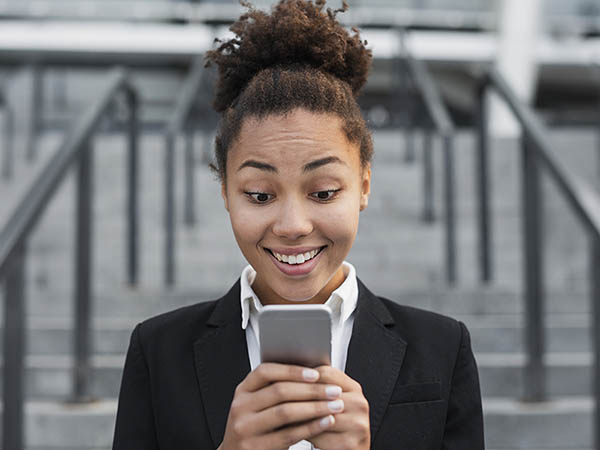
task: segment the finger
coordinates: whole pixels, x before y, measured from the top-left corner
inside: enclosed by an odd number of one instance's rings
[[[287,448],[303,440],[308,440],[313,437],[318,435],[331,427],[336,422],[333,414],[301,424],[292,426],[261,436],[261,443],[265,444],[255,448]]]
[[[361,415],[368,418],[370,410],[369,403],[362,393],[358,392],[344,392],[340,398],[344,401],[345,406],[344,411],[347,413],[355,413]]]
[[[334,424],[330,428],[308,439],[307,439],[312,445],[316,449],[336,449],[340,443],[340,437],[344,435],[339,432],[333,430]],[[336,422],[337,424],[337,417]]]
[[[342,449],[369,448],[368,445],[370,438],[367,436],[360,436],[356,434],[334,432],[329,430],[308,439],[308,441],[312,444],[314,448],[335,450]]]
[[[319,377],[319,373],[314,369],[299,366],[273,363],[262,363],[246,377],[239,387],[248,392],[254,392],[262,388],[271,383],[278,381],[316,382]]]
[[[348,411],[346,407],[344,412],[339,414],[335,414],[336,423],[329,428],[327,432],[338,433],[367,433],[370,429],[369,418],[353,412]]]
[[[295,382],[275,382],[259,391],[253,392],[252,405],[252,411],[260,411],[278,404],[283,403],[297,401],[324,400],[330,400],[338,398],[342,395],[342,388],[334,385],[327,385],[319,383]]]
[[[265,433],[289,425],[310,421],[343,412],[344,408],[344,402],[340,399],[329,401],[293,402],[283,403],[264,410],[255,414],[247,420],[246,425],[248,428],[258,434]]]
[[[347,410],[343,413],[335,415],[336,422],[324,432],[311,438],[310,441],[315,448],[325,448],[329,449],[344,448],[363,448],[361,444],[370,442],[370,428],[368,416],[349,412]]]
[[[370,441],[370,432],[368,431],[353,429],[349,430],[345,429],[341,431],[336,429],[342,415],[337,415],[335,424],[325,431],[308,439],[312,443],[314,448],[323,449],[337,449],[360,448],[366,448],[362,445]]]
[[[358,393],[344,393],[341,398],[344,400],[345,407],[343,412],[335,415],[336,423],[327,430],[327,433],[314,437],[319,441],[311,441],[316,448],[339,448],[339,444],[350,435],[357,436],[361,440],[368,442],[370,439],[370,429],[369,406],[364,396]],[[342,444],[342,448],[355,448],[352,444],[348,442],[348,446]]]
[[[333,384],[342,387],[344,392],[354,391],[358,392],[362,392],[362,386],[356,381],[340,370],[330,366],[324,365],[316,368],[320,375],[319,380],[320,383]]]

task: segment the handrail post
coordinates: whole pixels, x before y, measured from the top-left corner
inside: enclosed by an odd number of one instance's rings
[[[475,188],[479,206],[478,216],[479,220],[479,245],[480,275],[481,281],[486,283],[491,281],[492,277],[491,258],[491,253],[490,204],[488,163],[489,145],[488,125],[489,121],[488,107],[486,99],[487,78],[482,83],[478,90],[476,115],[478,143],[478,147],[475,172],[477,175]]]
[[[415,146],[414,123],[414,113],[411,106],[407,104],[407,122],[405,126],[405,142],[404,163],[409,164],[414,162],[416,158]],[[407,103],[411,103],[410,99]]]
[[[25,261],[26,253],[25,246],[22,242],[9,257],[8,272],[5,286],[6,292],[4,318],[3,352],[4,357],[3,394],[3,418],[2,449],[7,450],[24,450],[24,391],[25,369],[24,364],[25,338]]]
[[[175,282],[175,239],[174,235],[175,231],[175,188],[174,184],[175,174],[175,154],[176,136],[171,130],[167,130],[165,141],[165,164],[164,168],[165,180],[165,210],[164,214],[165,232],[165,284],[168,286],[173,286]]]
[[[449,284],[454,284],[457,278],[456,251],[456,234],[454,205],[455,201],[454,178],[454,150],[453,145],[454,127],[450,116],[432,77],[422,61],[413,57],[407,48],[404,37],[404,31],[400,28],[400,48],[403,55],[407,74],[418,90],[424,104],[425,110],[437,131],[442,137],[442,145],[444,157],[445,218],[446,246],[445,250],[446,268],[446,277]],[[424,129],[424,212],[423,217],[426,222],[434,220],[433,158],[431,152],[430,130]]]
[[[524,400],[533,402],[545,400],[545,376],[544,359],[545,347],[543,323],[544,319],[542,275],[543,271],[542,243],[543,225],[541,218],[543,197],[541,188],[538,162],[536,158],[535,149],[525,131],[522,137],[522,203],[523,225],[523,242],[525,271],[526,321],[525,331],[526,349],[526,359],[524,383]]]
[[[455,196],[454,157],[454,140],[452,134],[442,135],[445,173],[444,179],[445,185],[445,199],[444,203],[445,207],[446,243],[446,265],[447,283],[454,284],[457,280],[456,231]]]
[[[178,135],[185,126],[204,75],[203,60],[202,56],[196,56],[192,61],[191,68],[180,92],[177,97],[175,108],[172,119],[167,123],[165,138],[165,206],[164,210],[165,238],[165,254],[164,281],[167,286],[173,286],[175,282],[175,153]],[[191,195],[188,189],[191,182],[188,178],[191,173],[192,167],[187,167],[184,174],[185,178],[185,218],[187,223],[189,211],[195,207],[191,201]],[[188,138],[187,144],[191,145]],[[189,147],[185,152],[189,152]]]
[[[432,131],[426,126],[423,131],[423,210],[422,217],[424,222],[431,223],[435,221],[434,212],[434,178],[433,157],[432,153],[433,141]]]
[[[73,402],[85,402],[91,399],[90,391],[91,365],[90,361],[91,339],[91,323],[92,255],[92,249],[93,176],[93,147],[92,142],[88,141],[80,156],[77,174],[77,184],[76,215],[77,219],[76,230],[75,305],[76,314],[75,318],[74,349],[75,357]]]
[[[196,224],[195,203],[195,165],[194,140],[194,128],[189,122],[185,129],[185,178],[185,197],[184,201],[185,215],[185,224],[190,227]]]
[[[600,176],[600,85],[598,85],[596,91],[598,98],[596,106],[596,112],[598,115],[595,121],[596,133],[595,132],[596,144],[596,186],[600,188],[600,181],[598,181],[598,176]],[[597,80],[600,73],[600,61],[595,61],[591,64],[593,65],[594,73]]]
[[[199,94],[203,86],[207,84],[208,78],[208,71],[205,69],[202,57],[198,57],[193,60],[181,92],[185,102],[177,102],[177,106],[182,108],[174,114],[182,120],[176,124],[180,127],[173,131],[183,131],[185,140],[185,159],[186,163],[184,169],[184,222],[187,227],[191,227],[195,225],[196,221],[194,188],[195,184],[194,175],[195,160],[193,147],[194,135],[194,127],[192,122],[189,117],[192,113]],[[212,86],[207,90],[212,92]]]
[[[32,161],[35,157],[37,152],[37,147],[38,135],[41,128],[43,101],[43,70],[38,63],[34,63],[31,67],[32,79],[32,84],[30,110],[30,115],[28,125],[28,129],[26,153],[26,157],[28,161]]]
[[[14,117],[12,109],[9,104],[5,95],[4,92],[0,91],[0,103],[3,107],[4,111],[4,121],[3,126],[4,140],[3,138],[4,155],[2,167],[2,175],[5,179],[9,179],[12,177],[14,161],[13,130],[14,132]]]
[[[205,130],[202,134],[202,163],[208,165],[212,162],[213,158],[212,149],[212,137],[209,132]]]
[[[412,83],[408,59],[409,57],[403,44],[402,35],[402,31],[400,31],[400,35],[402,52],[398,57],[398,67],[400,71],[400,78],[406,104],[405,110],[404,139],[405,142],[404,163],[411,163],[415,161],[414,128],[414,105],[411,96],[410,90]]]
[[[593,382],[594,410],[592,423],[594,432],[593,439],[593,449],[600,450],[600,347],[600,239],[592,236],[590,244],[591,253],[590,254],[590,278],[591,286],[590,295],[591,307],[593,315],[592,343],[594,355],[594,363],[592,376]]]
[[[138,162],[139,158],[138,143],[139,130],[138,111],[139,104],[136,91],[130,86],[127,86],[125,90],[129,113],[128,122],[128,195],[127,217],[128,229],[127,228],[128,240],[127,262],[128,270],[128,281],[131,286],[135,285],[138,280],[138,265],[139,235],[138,230],[139,226],[138,219]]]

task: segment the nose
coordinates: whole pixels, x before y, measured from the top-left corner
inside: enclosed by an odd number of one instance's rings
[[[300,199],[289,198],[279,204],[282,205],[278,210],[273,226],[273,233],[279,237],[294,240],[307,235],[311,233],[313,229],[313,224],[306,207]]]

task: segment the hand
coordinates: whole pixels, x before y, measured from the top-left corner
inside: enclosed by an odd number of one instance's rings
[[[335,416],[335,423],[325,431],[307,440],[320,450],[337,450],[341,449],[366,450],[370,449],[370,431],[369,404],[363,394],[361,385],[343,372],[330,366],[321,366],[316,369],[320,374],[319,383],[341,386],[343,391],[341,398],[345,404],[343,412]]]
[[[343,388],[338,385],[323,384],[319,379],[319,371],[298,366],[270,363],[263,363],[253,371],[237,386],[228,416],[224,438],[218,450],[236,450],[255,449],[274,450],[285,449],[299,441],[309,439],[332,427],[336,421],[334,416],[342,411],[344,406],[340,399]]]

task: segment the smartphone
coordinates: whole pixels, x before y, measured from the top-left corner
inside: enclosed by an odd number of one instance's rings
[[[329,307],[324,305],[271,305],[263,307],[258,318],[261,361],[299,365],[312,368],[322,365],[331,365],[331,311]]]

